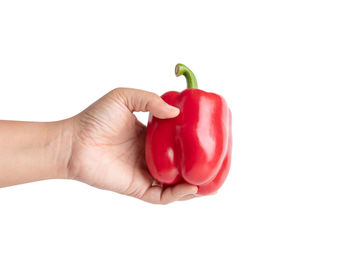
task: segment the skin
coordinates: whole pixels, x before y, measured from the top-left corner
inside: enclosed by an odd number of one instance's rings
[[[0,121],[0,187],[16,185],[34,181],[52,179],[74,179],[98,188],[112,191],[137,198],[147,202],[158,204],[167,204],[179,200],[185,200],[193,198],[197,192],[197,187],[189,184],[177,184],[173,186],[164,188],[151,177],[146,166],[144,154],[144,148],[146,127],[137,120],[133,112],[138,111],[148,112],[159,118],[171,118],[179,115],[179,110],[167,104],[156,94],[141,90],[126,88],[117,88],[104,96],[76,116],[61,121],[47,122]]]

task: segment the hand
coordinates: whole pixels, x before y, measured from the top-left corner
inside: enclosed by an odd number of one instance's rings
[[[131,196],[153,203],[166,204],[178,200],[184,200],[192,198],[197,191],[197,187],[184,183],[174,185],[166,188],[153,180],[148,171],[145,161],[144,149],[146,127],[135,118],[134,111],[149,111],[153,115],[159,118],[171,118],[178,115],[179,110],[167,104],[156,94],[140,90],[125,88],[119,88],[110,92],[76,116],[71,118],[73,130],[72,153],[68,164],[69,170],[69,178],[81,181],[95,187]]]

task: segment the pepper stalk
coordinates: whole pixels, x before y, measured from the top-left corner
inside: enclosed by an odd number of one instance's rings
[[[197,89],[198,87],[197,81],[195,76],[193,72],[187,67],[184,65],[180,63],[176,65],[175,69],[175,73],[177,77],[181,76],[182,75],[186,78],[187,86],[187,88],[192,88]]]

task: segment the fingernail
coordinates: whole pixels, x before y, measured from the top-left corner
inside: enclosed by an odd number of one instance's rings
[[[197,194],[198,190],[198,187],[196,185],[195,188],[193,192],[193,194]]]
[[[196,195],[194,194],[189,194],[185,195],[181,198],[185,198],[188,199],[196,197]]]
[[[166,106],[168,110],[178,114],[180,111],[178,108],[168,104]]]

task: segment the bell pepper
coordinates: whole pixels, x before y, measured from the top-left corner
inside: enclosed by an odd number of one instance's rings
[[[198,195],[205,195],[215,193],[223,184],[228,174],[230,166],[232,145],[231,122],[231,112],[226,103],[223,97],[217,94],[203,91],[197,88],[197,81],[192,71],[182,64],[178,64],[175,69],[176,76],[185,76],[187,83],[187,89],[181,92],[169,91],[161,96],[165,102],[180,109],[180,113],[177,117],[169,119],[160,119],[155,117],[150,114],[147,128],[145,152],[146,162],[150,173],[155,180],[165,185],[171,185],[176,183],[183,182],[198,186]]]

